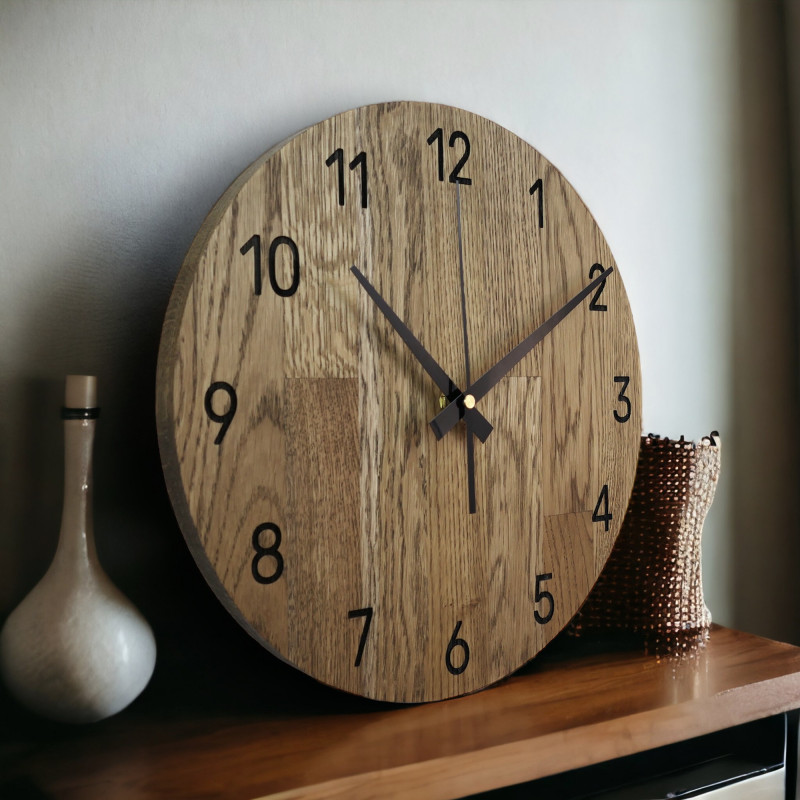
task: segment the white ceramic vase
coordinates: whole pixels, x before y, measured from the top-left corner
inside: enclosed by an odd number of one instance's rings
[[[151,627],[133,604],[114,586],[99,563],[95,548],[92,517],[92,455],[96,419],[100,411],[96,406],[96,379],[92,376],[67,376],[64,410],[65,456],[64,499],[60,534],[56,554],[46,574],[7,619],[0,633],[0,670],[10,691],[24,705],[43,716],[66,722],[94,722],[119,712],[140,694],[149,681],[155,665],[156,647]]]

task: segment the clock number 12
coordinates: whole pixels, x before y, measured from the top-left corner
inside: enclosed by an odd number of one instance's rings
[[[471,150],[469,139],[463,131],[454,131],[449,138],[448,144],[450,148],[454,148],[457,141],[463,142],[464,152],[449,175],[448,182],[466,185],[472,185],[471,178],[460,176],[461,171],[469,158]],[[435,130],[426,140],[429,145],[437,144],[437,156],[438,178],[440,182],[444,182],[444,133],[441,127]]]

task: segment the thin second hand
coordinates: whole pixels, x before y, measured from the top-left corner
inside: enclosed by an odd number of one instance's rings
[[[468,388],[471,384],[470,365],[466,306],[464,266],[462,236],[462,223],[460,193],[460,183],[456,181],[457,230],[461,297],[462,322],[465,359],[465,383]],[[467,424],[467,460],[469,504],[469,513],[473,515],[476,511],[474,456],[474,444],[472,432],[469,424]]]

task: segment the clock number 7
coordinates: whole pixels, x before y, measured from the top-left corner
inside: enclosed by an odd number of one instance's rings
[[[364,624],[360,638],[356,658],[354,664],[355,668],[360,666],[373,615],[373,607],[367,607],[360,609],[350,610],[347,618],[352,619],[364,617]]]

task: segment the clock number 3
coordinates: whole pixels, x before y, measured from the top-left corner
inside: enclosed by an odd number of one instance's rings
[[[625,410],[621,413],[615,409],[613,413],[616,421],[620,423],[625,423],[630,419],[632,407],[630,398],[625,394],[630,381],[630,376],[614,376],[614,382],[622,384],[617,398],[619,402],[623,403]]]
[[[280,529],[275,523],[262,523],[255,528],[252,537],[252,545],[256,554],[253,558],[251,564],[253,577],[259,584],[272,584],[281,577],[284,567],[284,561],[279,549],[282,538]],[[274,571],[268,575],[264,575],[261,571],[261,562],[265,557],[274,560]],[[265,531],[272,532],[274,540],[270,546],[264,546],[261,542],[261,534]]]
[[[287,297],[294,295],[299,286],[300,276],[300,260],[298,246],[290,237],[281,235],[274,238],[271,243],[268,252],[268,275],[271,288],[278,296]],[[255,233],[240,249],[240,253],[245,256],[249,251],[253,251],[254,271],[254,295],[262,295],[262,273],[261,236]],[[279,285],[277,278],[277,267],[276,263],[278,250],[282,246],[288,248],[291,259],[291,281],[288,287],[284,288]]]
[[[454,148],[457,141],[463,142],[464,152],[449,175],[448,182],[466,185],[472,185],[471,178],[459,176],[461,171],[469,158],[471,150],[469,139],[463,131],[455,131],[449,136],[448,144],[450,148]],[[426,140],[429,145],[437,144],[437,156],[438,178],[440,182],[444,182],[444,133],[441,127],[435,130]]]

